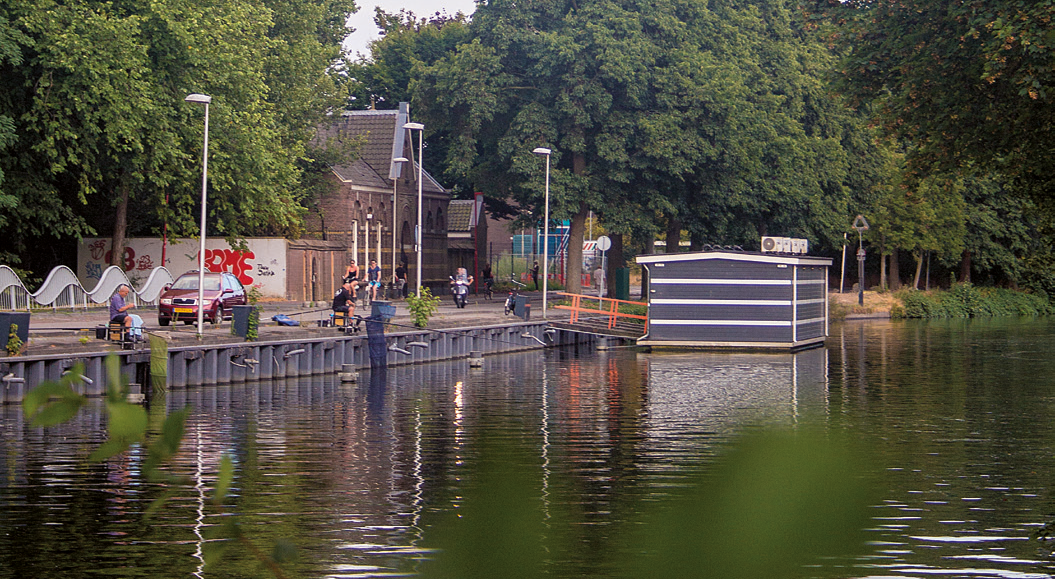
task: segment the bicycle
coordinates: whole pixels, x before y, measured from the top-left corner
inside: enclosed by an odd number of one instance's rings
[[[518,290],[523,289],[526,285],[515,280],[511,273],[510,280],[512,287],[505,302],[504,310],[504,314],[507,315],[513,311],[515,307],[517,298],[519,295]]]
[[[491,301],[493,297],[493,290],[494,280],[492,277],[484,278],[484,290],[488,301]]]

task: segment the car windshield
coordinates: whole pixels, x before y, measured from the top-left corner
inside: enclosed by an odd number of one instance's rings
[[[198,275],[185,275],[176,280],[171,287],[171,289],[180,290],[198,290]],[[220,288],[220,278],[217,276],[205,276],[204,289],[210,291],[218,291]]]

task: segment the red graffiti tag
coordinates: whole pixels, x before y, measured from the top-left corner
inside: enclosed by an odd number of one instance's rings
[[[255,259],[255,255],[252,251],[242,252],[233,250],[215,249],[207,249],[205,253],[205,266],[207,271],[217,273],[226,271],[232,273],[245,285],[251,285],[254,278],[246,274],[252,270],[252,265],[245,263],[250,259]]]
[[[124,247],[124,271],[132,271],[135,267],[135,251],[129,247]],[[111,262],[112,250],[110,250],[105,253],[104,262],[109,263]]]

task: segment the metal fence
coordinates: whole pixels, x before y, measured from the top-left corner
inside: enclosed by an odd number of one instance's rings
[[[35,292],[31,292],[13,269],[5,265],[0,265],[0,310],[28,310],[41,307],[76,309],[104,306],[122,283],[131,287],[130,299],[137,304],[155,305],[165,286],[173,283],[173,278],[167,268],[159,267],[152,270],[146,281],[138,288],[131,282],[123,270],[116,266],[109,266],[91,289],[87,289],[72,270],[65,266],[59,266],[50,271],[45,280]]]

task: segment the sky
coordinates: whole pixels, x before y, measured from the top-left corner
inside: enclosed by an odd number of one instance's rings
[[[344,49],[354,57],[356,53],[369,54],[367,44],[378,36],[379,31],[373,21],[375,6],[381,6],[384,11],[390,13],[397,13],[401,9],[407,9],[420,18],[431,15],[437,12],[445,12],[452,15],[460,11],[471,15],[475,8],[475,0],[443,0],[439,2],[423,0],[357,0],[357,4],[360,8],[348,21],[348,25],[356,30],[344,40]]]

